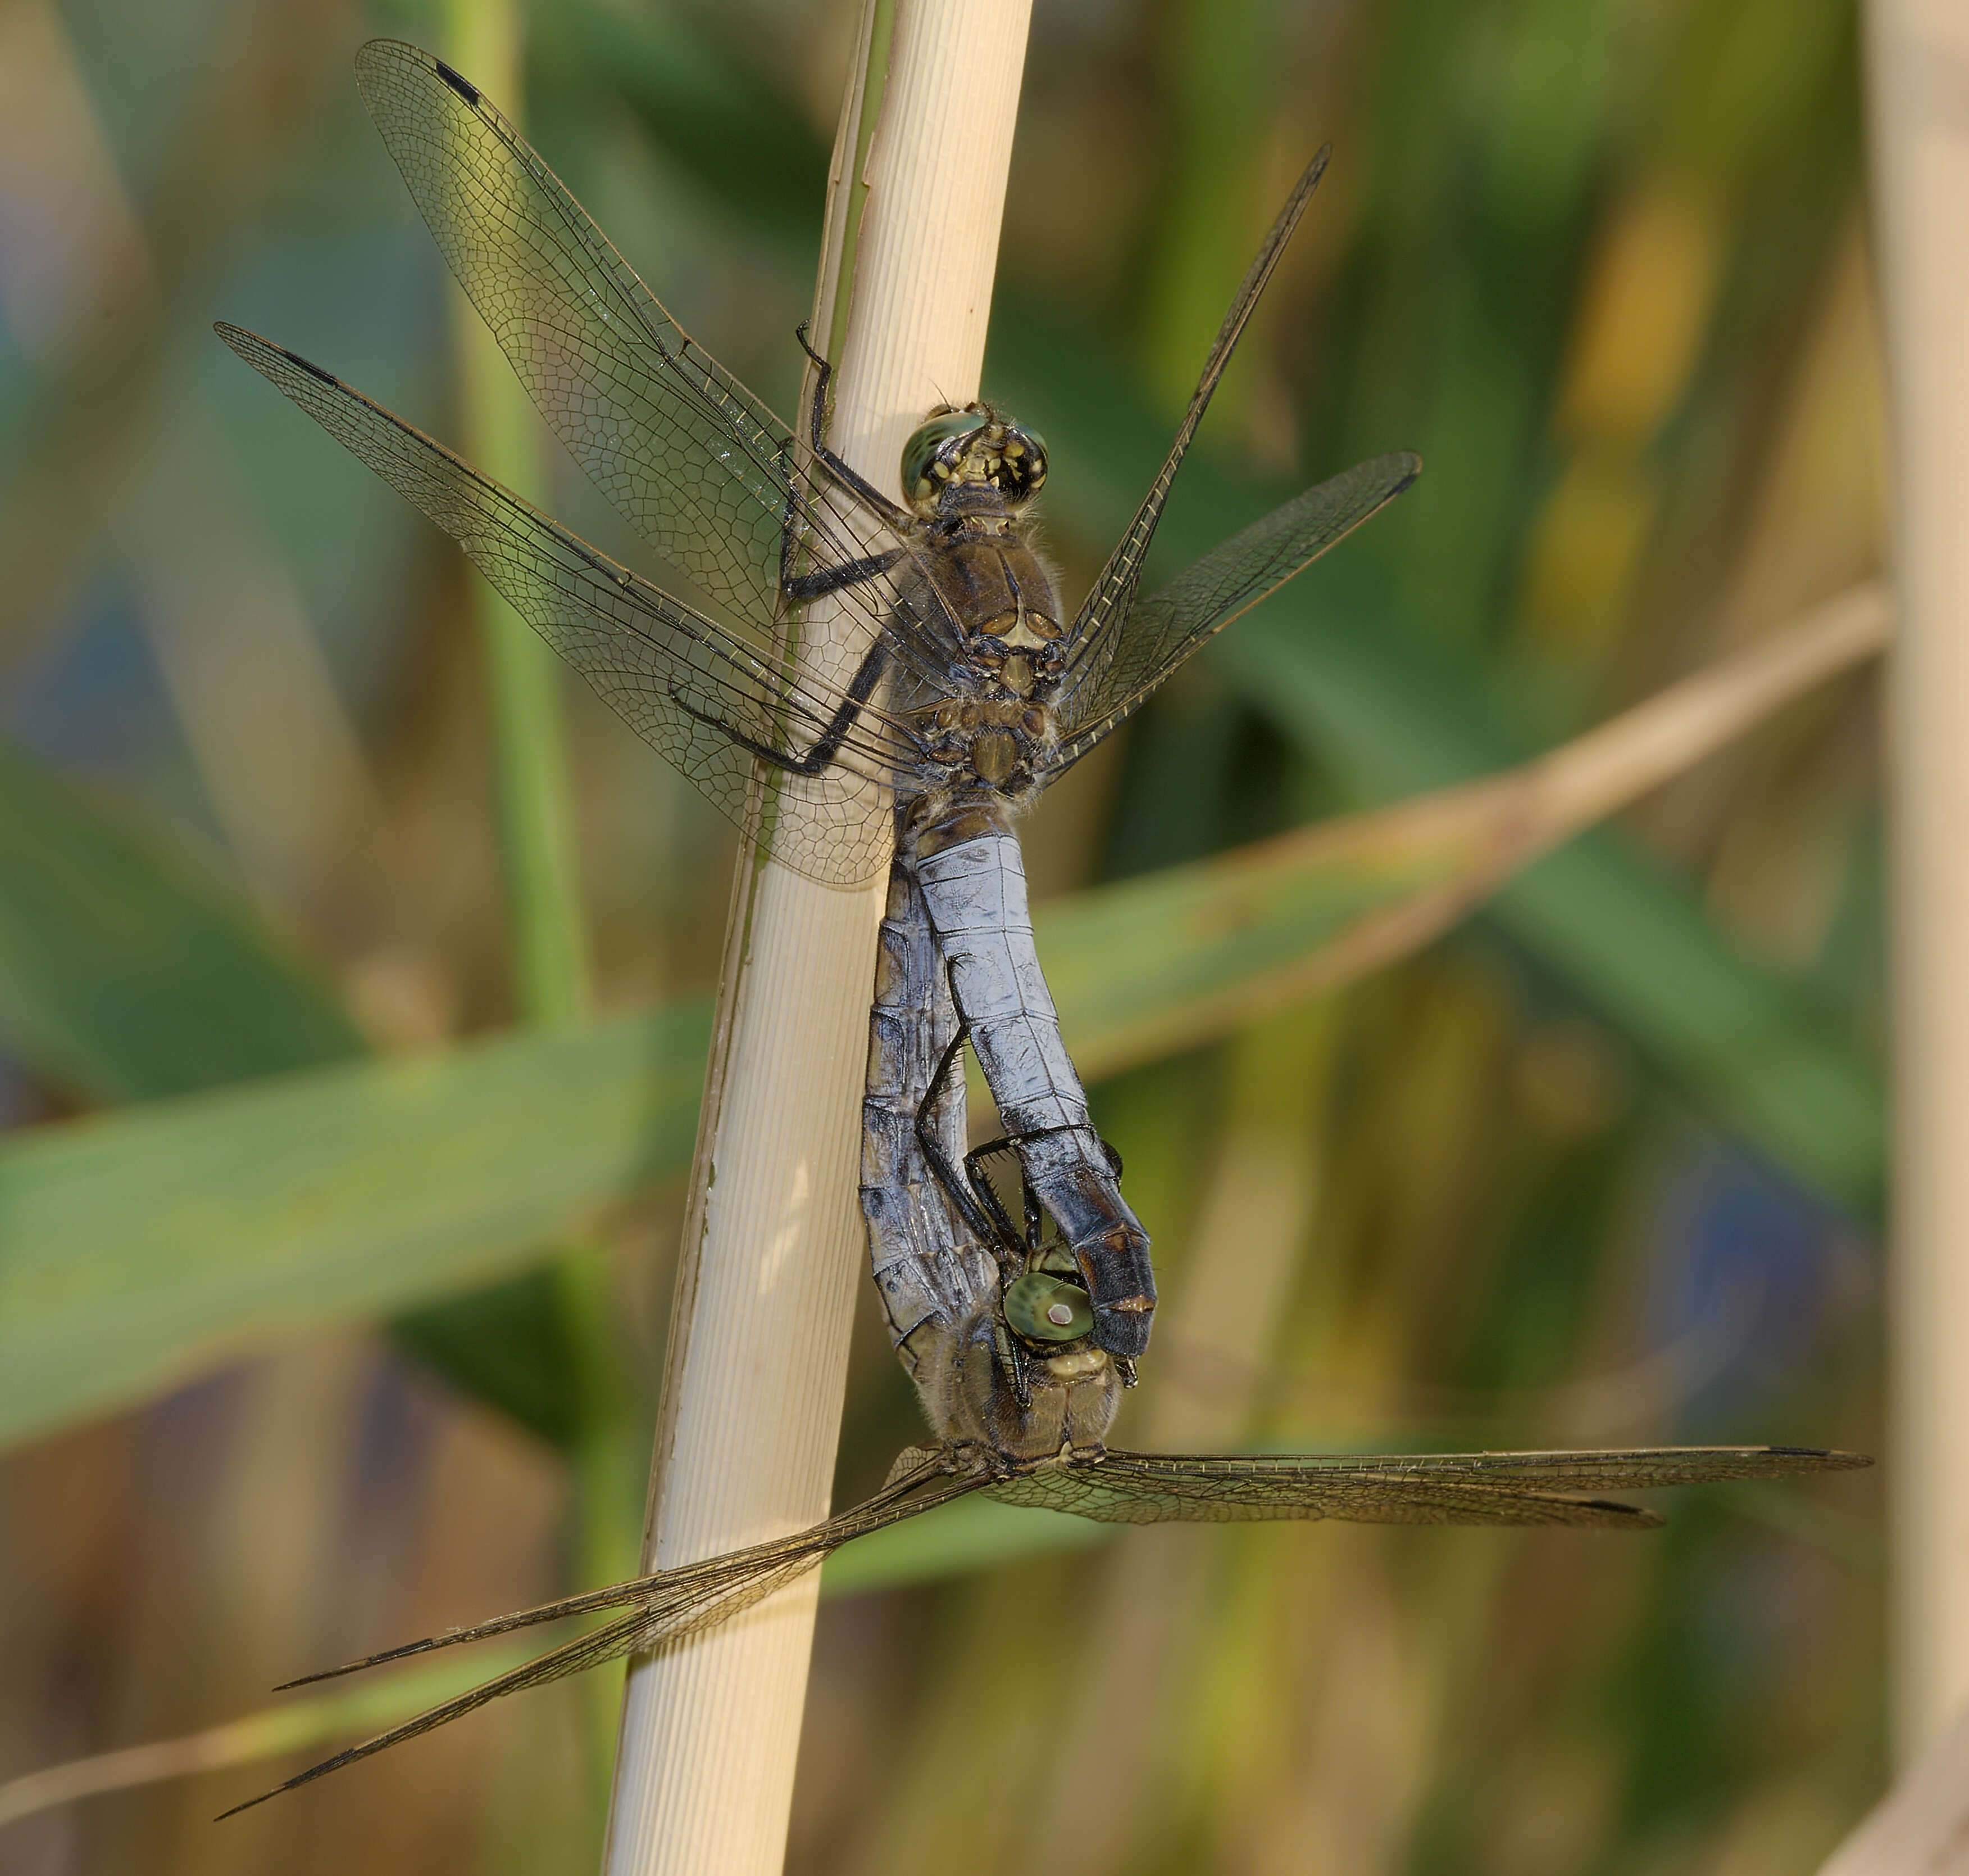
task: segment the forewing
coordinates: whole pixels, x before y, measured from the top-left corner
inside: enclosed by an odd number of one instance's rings
[[[989,1486],[988,1495],[1014,1504],[1045,1507],[1105,1522],[1136,1524],[1176,1521],[1225,1523],[1335,1518],[1345,1521],[1408,1524],[1553,1525],[1644,1529],[1661,1523],[1657,1515],[1633,1507],[1512,1485],[1381,1473],[1333,1459],[1244,1459],[1140,1454],[1110,1450],[1098,1463],[1049,1467]]]
[[[491,583],[642,736],[689,778],[719,810],[742,826],[755,788],[774,790],[771,845],[777,858],[813,878],[835,884],[864,881],[887,862],[893,771],[914,758],[914,743],[871,704],[854,709],[835,761],[811,776],[761,765],[715,725],[726,724],[754,742],[796,760],[851,708],[845,686],[782,660],[636,576],[392,414],[306,360],[241,329],[222,324],[216,329],[228,345],[459,543]]]
[[[1056,712],[1063,733],[1053,768],[1066,768],[1130,716],[1180,664],[1218,631],[1291,578],[1406,489],[1420,471],[1420,459],[1412,453],[1398,452],[1369,459],[1307,491],[1231,538],[1134,607],[1124,622],[1099,640],[1101,651],[1069,666],[1062,680]]]
[[[903,547],[887,524],[842,489],[802,474],[787,427],[682,330],[534,149],[469,82],[417,47],[378,39],[358,51],[356,75],[365,101],[436,243],[550,426],[615,506],[664,558],[745,623],[770,634],[779,605],[782,535],[790,525],[812,559],[836,566]],[[946,663],[954,642],[930,661],[920,653],[944,622],[935,615],[898,630],[890,616],[897,596],[893,581],[880,576],[848,590],[842,599],[874,632],[890,634],[900,661],[929,677]],[[829,673],[845,684],[851,666]]]
[[[1864,1456],[1817,1449],[1763,1446],[1630,1449],[1598,1451],[1375,1456],[1281,1455],[1176,1456],[1111,1450],[1096,1462],[1049,1468],[991,1487],[991,1495],[1111,1522],[1234,1521],[1332,1517],[1351,1521],[1439,1524],[1555,1524],[1641,1529],[1662,1522],[1655,1513],[1573,1493],[1649,1488],[1681,1484],[1773,1478],[1868,1465]]]
[[[646,1615],[687,1611],[754,1572],[803,1556],[822,1555],[861,1536],[913,1517],[977,1488],[987,1481],[982,1473],[952,1473],[939,1448],[910,1448],[900,1456],[884,1488],[870,1498],[801,1533],[502,1615],[471,1626],[454,1628],[281,1684],[277,1692],[342,1676],[423,1653],[489,1638],[554,1621],[634,1605]]]
[[[1330,151],[1323,146],[1302,174],[1240,286],[1206,360],[1200,379],[1167,455],[1140,508],[1097,579],[1067,635],[1067,670],[1081,682],[1098,684],[1107,665],[1114,659],[1121,626],[1131,608],[1143,564],[1175,478],[1243,330],[1324,172]]]
[[[616,1618],[373,1738],[352,1746],[220,1815],[227,1817],[395,1745],[423,1735],[508,1694],[540,1686],[618,1658],[675,1643],[729,1620],[790,1583],[843,1543],[964,1495],[987,1482],[982,1473],[949,1475],[935,1453],[895,1474],[876,1496],[821,1524],[790,1537],[436,1636],[286,1685],[299,1686],[409,1656],[576,1615],[628,1605]]]
[[[226,1818],[404,1741],[421,1735],[507,1695],[541,1686],[593,1667],[702,1631],[752,1606],[819,1563],[826,1553],[815,1550],[793,1556],[777,1566],[762,1567],[667,1615],[634,1608],[615,1619],[355,1745],[349,1748],[219,1815]]]
[[[1771,1478],[1864,1468],[1873,1464],[1867,1456],[1831,1449],[1775,1446],[1667,1447],[1577,1451],[1484,1452],[1461,1455],[1404,1455],[1352,1458],[1343,1462],[1381,1475],[1420,1475],[1432,1478],[1516,1482],[1559,1491],[1643,1490],[1679,1485]]]

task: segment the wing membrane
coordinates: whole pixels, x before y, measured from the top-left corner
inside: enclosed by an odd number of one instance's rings
[[[812,775],[767,771],[779,795],[773,850],[796,869],[831,884],[864,881],[887,862],[892,773],[915,756],[913,741],[871,704],[852,705],[844,686],[774,659],[753,643],[644,581],[475,469],[412,426],[308,362],[241,329],[222,324],[216,329],[231,348],[461,544],[485,576],[625,719],[728,817],[741,825],[761,772],[751,755],[715,725],[721,722],[790,760],[799,760],[827,728],[849,717],[835,762]]]
[[[1107,667],[1115,658],[1139,580],[1141,568],[1178,470],[1241,334],[1324,172],[1331,151],[1322,146],[1302,174],[1254,259],[1215,338],[1195,391],[1166,456],[1137,513],[1104,567],[1067,635],[1066,686],[1100,686]]]
[[[882,1490],[861,1504],[803,1533],[418,1641],[288,1684],[294,1686],[570,1616],[620,1608],[614,1620],[326,1760],[223,1814],[228,1816],[433,1729],[497,1699],[699,1633],[751,1608],[816,1566],[840,1545],[975,1491],[1015,1504],[1044,1507],[1110,1523],[1233,1522],[1328,1518],[1371,1523],[1646,1528],[1662,1523],[1656,1514],[1574,1492],[1786,1476],[1869,1465],[1864,1456],[1819,1449],[1764,1446],[1669,1448],[1415,1456],[1164,1455],[1110,1450],[1096,1461],[1056,1465],[999,1480],[951,1453],[915,1447],[901,1455]]]
[[[1696,1446],[1351,1457],[1336,1462],[1379,1476],[1390,1474],[1521,1483],[1555,1490],[1646,1490],[1679,1485],[1771,1478],[1866,1468],[1873,1462],[1864,1456],[1832,1449],[1776,1446]],[[1267,1467],[1278,1462],[1270,1455],[1206,1462]],[[1319,1463],[1287,1458],[1286,1464]]]
[[[637,1608],[391,1728],[343,1751],[219,1815],[223,1819],[404,1741],[418,1737],[505,1696],[545,1685],[714,1625],[757,1603],[819,1563],[826,1553],[814,1550],[793,1556],[775,1567],[761,1568],[697,1602],[686,1613],[670,1620]]]
[[[987,1482],[981,1472],[952,1476],[934,1454],[859,1506],[794,1536],[425,1639],[287,1685],[300,1686],[412,1655],[579,1614],[627,1605],[624,1614],[382,1733],[347,1748],[220,1815],[229,1816],[398,1744],[428,1732],[507,1694],[541,1686],[607,1662],[685,1639],[738,1615],[796,1580],[844,1543],[965,1495]]]
[[[794,438],[765,404],[688,337],[527,142],[467,80],[418,47],[378,39],[358,51],[356,76],[366,105],[440,248],[553,430],[615,505],[664,558],[748,623],[770,633],[779,603],[782,537],[790,526],[815,557],[835,565],[904,548],[903,539],[852,495],[796,469]],[[842,596],[874,633],[887,634],[898,662],[933,683],[947,667],[957,643],[934,609],[896,618],[894,583],[877,577]],[[850,666],[830,673],[845,684]]]
[[[1432,1525],[1562,1525],[1643,1529],[1661,1524],[1659,1515],[1632,1506],[1533,1488],[1416,1476],[1367,1476],[1331,1464],[1257,1477],[1234,1471],[1210,1473],[1182,1463],[1111,1452],[1101,1465],[1043,1470],[988,1487],[988,1495],[1014,1504],[1046,1507],[1103,1522],[1140,1525],[1174,1521],[1221,1523],[1334,1519],[1354,1522]]]
[[[1299,495],[1221,544],[1131,609],[1124,625],[1107,634],[1105,655],[1069,669],[1062,683],[1057,711],[1063,733],[1056,767],[1067,767],[1137,710],[1173,671],[1217,633],[1294,576],[1406,489],[1420,471],[1420,458],[1400,451],[1367,460]]]
[[[1331,1517],[1349,1521],[1433,1524],[1565,1525],[1643,1529],[1661,1523],[1655,1513],[1575,1493],[1722,1480],[1779,1477],[1869,1464],[1859,1456],[1806,1448],[1751,1447],[1640,1449],[1598,1452],[1413,1456],[1170,1456],[1110,1450],[1098,1462],[1052,1467],[989,1486],[989,1495],[1014,1503],[1041,1505],[1111,1523],[1233,1522]]]

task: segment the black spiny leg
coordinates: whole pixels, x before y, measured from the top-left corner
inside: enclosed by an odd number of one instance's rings
[[[934,1131],[933,1112],[959,1060],[969,1033],[968,1025],[960,1025],[943,1054],[916,1112],[914,1125],[917,1140],[932,1173],[972,1232],[984,1243],[1008,1250],[1016,1248],[1017,1239],[986,1186],[982,1190],[987,1196],[981,1200],[980,1190],[952,1164]]]
[[[790,528],[783,534],[780,589],[790,599],[803,602],[837,592],[877,577],[900,563],[906,557],[906,550],[898,547],[877,554],[866,556],[804,574],[796,574],[787,570],[787,548],[793,537]]]
[[[1023,1410],[1030,1407],[1031,1388],[1028,1358],[1008,1326],[1001,1309],[994,1313],[992,1326],[994,1352],[997,1361],[1010,1380],[1017,1404]]]
[[[790,773],[812,778],[833,762],[860,712],[871,700],[886,667],[887,655],[879,637],[870,648],[850,683],[845,697],[805,756],[794,758],[749,736],[721,717],[696,708],[676,686],[670,690],[671,698],[687,716],[718,731],[764,762]],[[793,568],[800,537],[790,508],[782,522],[779,583],[781,593],[794,602],[804,602],[868,583],[890,571],[907,557],[907,549],[898,547],[803,573]],[[805,324],[799,329],[800,342],[819,368],[811,419],[814,450],[830,473],[845,481],[856,495],[900,525],[907,527],[910,518],[858,476],[821,443],[826,396],[832,367],[808,344]]]
[[[679,708],[696,720],[715,729],[764,762],[793,774],[814,777],[833,763],[861,709],[867,705],[883,675],[887,655],[879,638],[870,648],[849,683],[845,697],[804,757],[794,758],[751,738],[720,717],[696,708],[675,685],[669,694]]]
[[[966,1154],[965,1169],[975,1180],[978,1177],[975,1164],[985,1155],[1009,1147],[1016,1150],[1020,1145],[1061,1134],[1090,1132],[1091,1129],[1075,1125],[1061,1125],[1008,1134],[988,1141]],[[1117,1183],[1123,1176],[1123,1161],[1117,1149],[1098,1134],[1094,1136]],[[1029,1212],[1033,1207],[1030,1197],[1027,1202]]]
[[[782,592],[796,601],[809,600],[874,579],[897,565],[907,555],[900,547],[802,574],[793,570],[798,540],[790,500],[789,511],[783,522],[779,583]],[[807,348],[820,367],[813,416],[816,453],[832,475],[846,469],[819,441],[831,367]],[[855,492],[869,501],[898,525],[907,526],[908,518],[858,477],[854,481]],[[805,327],[800,328],[801,342],[805,347]]]
[[[906,530],[911,523],[911,516],[868,482],[827,446],[824,440],[827,398],[835,369],[829,361],[811,346],[805,321],[796,329],[796,339],[804,352],[816,368],[816,378],[809,414],[809,443],[816,458],[833,479],[887,520],[892,527]]]

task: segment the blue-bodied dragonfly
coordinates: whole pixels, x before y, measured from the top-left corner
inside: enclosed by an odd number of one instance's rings
[[[1203,643],[1406,488],[1420,464],[1405,452],[1374,458],[1309,490],[1238,534],[1148,597],[1137,595],[1140,569],[1178,469],[1248,320],[1325,168],[1323,151],[1299,179],[1236,294],[1162,468],[1084,602],[1068,618],[1023,525],[1047,469],[1040,437],[986,404],[933,412],[902,453],[900,505],[855,472],[824,441],[829,368],[819,359],[803,440],[682,331],[534,150],[467,80],[417,47],[377,41],[358,55],[361,92],[440,247],[555,433],[658,555],[709,603],[696,605],[624,567],[328,372],[258,336],[222,324],[224,340],[460,544],[485,576],[626,719],[722,811],[742,824],[763,786],[771,788],[770,851],[803,875],[837,884],[869,879],[894,850],[920,888],[911,901],[941,946],[960,1018],[1036,1199],[1059,1225],[1095,1310],[1097,1341],[1125,1363],[1147,1349],[1155,1294],[1148,1240],[1096,1135],[1033,949],[1014,816],[1045,787],[1127,719]],[[802,615],[819,604],[846,619],[823,646],[801,641]]]
[[[1130,714],[1202,643],[1402,492],[1420,466],[1403,453],[1361,463],[1257,521],[1145,599],[1136,593],[1140,566],[1179,466],[1257,300],[1321,177],[1323,151],[1299,180],[1234,298],[1164,464],[1085,602],[1068,621],[1020,523],[1046,470],[1040,437],[984,404],[931,413],[904,448],[898,505],[826,448],[826,363],[820,359],[803,444],[678,328],[538,157],[465,79],[415,47],[378,41],[358,57],[362,93],[440,245],[560,438],[660,555],[725,616],[718,618],[630,572],[320,368],[235,326],[219,328],[228,343],[453,537],[502,593],[656,747],[741,826],[763,779],[775,790],[770,851],[817,881],[852,884],[891,864],[871,1019],[861,1190],[876,1287],[934,1438],[903,1452],[875,1496],[805,1532],[387,1650],[333,1674],[570,1616],[620,1611],[586,1634],[287,1780],[281,1791],[438,1726],[500,1696],[699,1633],[753,1605],[850,1540],[974,1493],[1114,1523],[1336,1518],[1387,1523],[1646,1528],[1660,1520],[1600,1491],[1842,1469],[1865,1460],[1818,1449],[1754,1447],[1397,1456],[1142,1454],[1108,1448],[1105,1437],[1147,1339],[1155,1297],[1146,1236],[1118,1192],[1118,1163],[1094,1131],[1033,953],[1013,816]],[[959,1053],[968,1042],[984,1066],[1007,1137],[969,1151]],[[790,657],[803,609],[824,601],[859,623],[845,651]]]

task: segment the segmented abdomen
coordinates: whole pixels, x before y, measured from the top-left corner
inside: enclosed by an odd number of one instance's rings
[[[887,913],[881,926],[864,1098],[861,1196],[868,1235],[871,1270],[899,1356],[913,1376],[931,1339],[972,1323],[997,1293],[996,1263],[957,1217],[950,1201],[930,1173],[914,1131],[919,1109],[958,1026],[942,959],[906,855],[899,855],[892,868]],[[957,1072],[934,1114],[935,1134],[950,1166],[962,1167],[967,1145],[964,1084]]]
[[[907,829],[899,864],[912,864],[956,1006],[1033,1191],[1071,1245],[1095,1304],[1096,1341],[1114,1354],[1131,1358],[1146,1349],[1155,1296],[1148,1238],[1124,1199],[1090,1118],[1085,1092],[1063,1043],[1055,1009],[1034,948],[1022,857],[1016,836],[994,807],[971,800]]]

